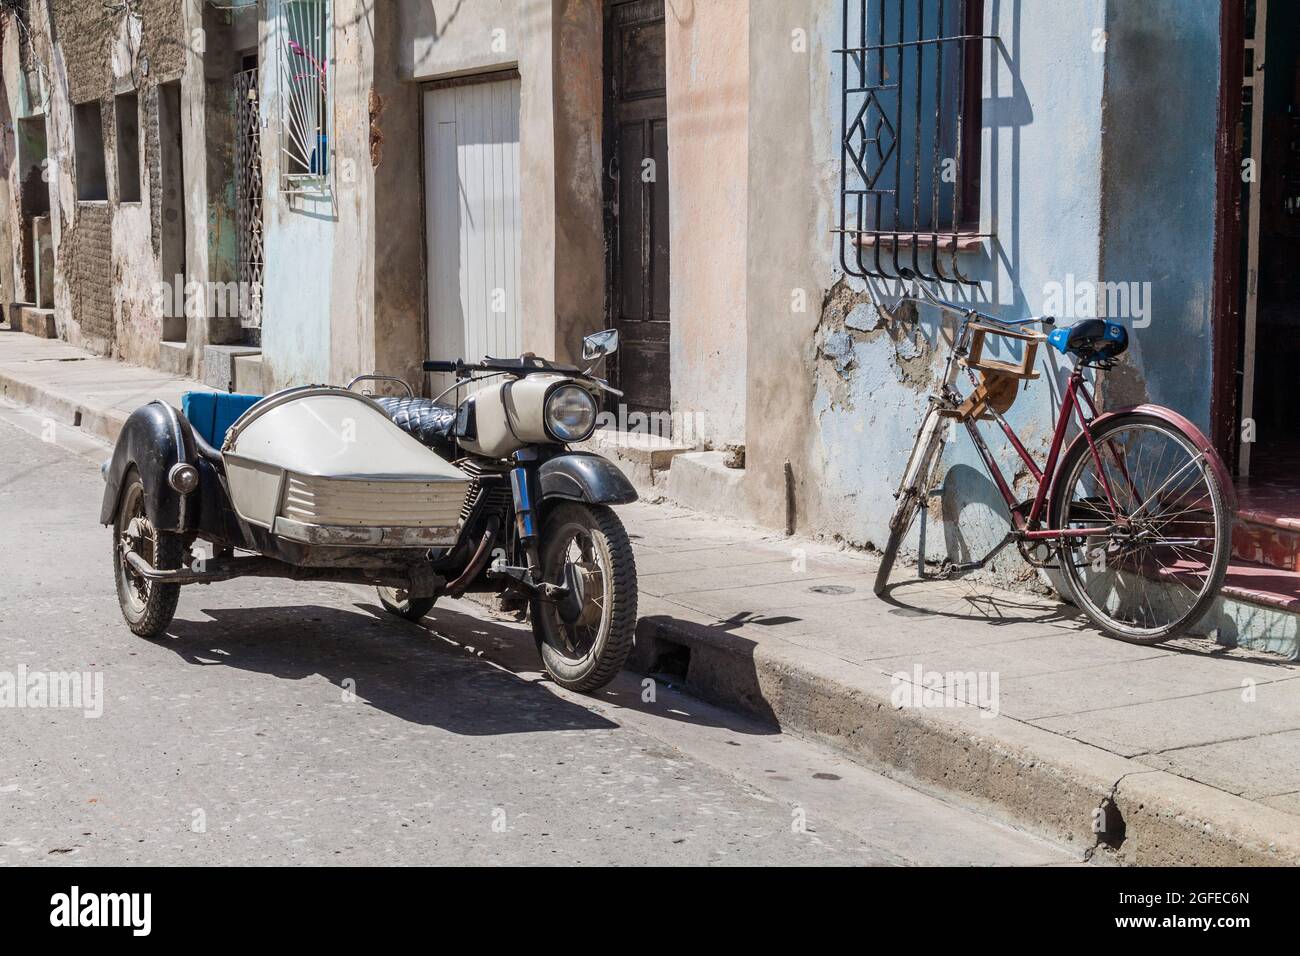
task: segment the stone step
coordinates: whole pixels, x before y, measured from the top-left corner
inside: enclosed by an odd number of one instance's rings
[[[1300,573],[1234,558],[1230,564],[1220,596],[1207,616],[1196,629],[1201,634],[1215,629],[1219,642],[1283,655],[1291,660],[1300,659]]]
[[[58,337],[53,308],[39,308],[34,304],[17,302],[9,304],[8,313],[11,329],[24,332],[41,338],[54,339]]]
[[[746,498],[743,492],[744,469],[729,468],[723,463],[727,453],[720,451],[701,451],[681,454],[675,458],[667,477],[665,492],[669,499],[683,507],[748,524],[754,523],[754,518],[746,506]]]
[[[589,439],[576,447],[601,455],[615,462],[642,494],[660,493],[667,478],[666,474],[677,457],[692,451],[694,446],[681,443],[650,433],[621,431],[614,429],[599,429]]]
[[[1300,497],[1298,497],[1293,512],[1289,514],[1265,508],[1243,506],[1239,511],[1233,528],[1232,551],[1234,558],[1291,572],[1300,572]]]

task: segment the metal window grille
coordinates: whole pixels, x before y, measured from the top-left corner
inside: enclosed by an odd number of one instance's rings
[[[261,304],[262,281],[264,276],[263,231],[263,192],[258,70],[254,68],[235,75],[236,112],[236,195],[239,253],[239,279],[249,291],[249,312],[240,315],[244,328],[260,328],[262,315]],[[241,290],[241,306],[244,300]]]
[[[327,0],[280,0],[278,47],[280,101],[280,134],[281,190],[288,195],[322,195],[329,191],[333,95],[330,69],[331,3]]]
[[[926,280],[975,284],[961,270],[957,253],[988,235],[979,233],[980,106],[984,44],[996,37],[983,34],[983,0],[843,0],[843,41],[841,50],[841,198],[838,230],[842,265],[848,275],[894,279],[905,269]]]

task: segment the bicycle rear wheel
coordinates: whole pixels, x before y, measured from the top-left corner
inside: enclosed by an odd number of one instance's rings
[[[1183,431],[1157,416],[1135,412],[1110,419],[1092,434],[1096,456],[1086,441],[1077,441],[1063,462],[1053,494],[1053,528],[1093,529],[1095,536],[1073,539],[1061,548],[1061,571],[1071,598],[1096,624],[1113,637],[1139,644],[1157,644],[1182,634],[1205,614],[1221,587],[1231,553],[1231,520],[1223,488],[1208,456]]]
[[[936,408],[931,408],[920,430],[897,495],[897,502],[889,523],[890,533],[875,580],[873,590],[876,595],[881,595],[885,589],[903,539],[914,520],[919,509],[928,497],[944,436],[943,421]]]

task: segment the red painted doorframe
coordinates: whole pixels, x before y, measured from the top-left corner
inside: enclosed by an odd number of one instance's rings
[[[1214,263],[1214,282],[1211,320],[1213,380],[1211,402],[1212,442],[1232,470],[1236,470],[1239,427],[1239,367],[1241,251],[1241,170],[1237,133],[1242,111],[1242,81],[1244,66],[1244,0],[1221,0],[1220,32],[1221,46],[1220,81],[1216,143],[1216,193]]]

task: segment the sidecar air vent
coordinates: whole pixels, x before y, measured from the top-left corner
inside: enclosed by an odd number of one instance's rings
[[[455,527],[466,486],[460,482],[338,480],[296,474],[288,472],[281,514],[292,520],[324,525],[359,526]]]

